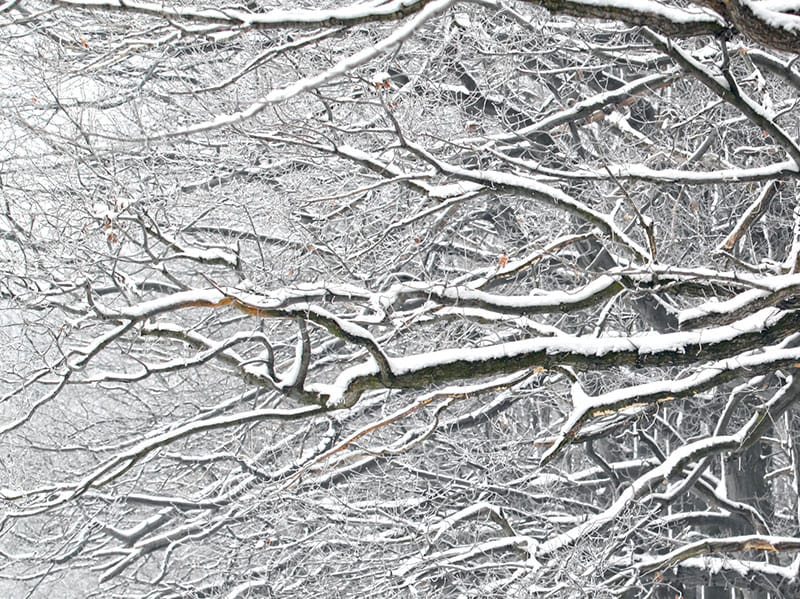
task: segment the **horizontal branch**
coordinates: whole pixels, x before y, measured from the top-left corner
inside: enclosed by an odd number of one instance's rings
[[[553,12],[580,18],[588,18],[610,20],[617,20],[633,25],[650,27],[670,37],[689,37],[701,35],[718,35],[725,31],[727,24],[718,14],[693,8],[679,8],[651,0],[637,0],[633,2],[625,0],[527,0],[544,7]]]
[[[450,349],[391,359],[393,372],[392,383],[393,388],[418,388],[432,383],[474,378],[536,367],[550,369],[564,365],[593,370],[625,365],[638,367],[683,365],[703,363],[707,360],[726,358],[748,350],[760,349],[795,332],[800,324],[800,313],[767,309],[731,325],[697,331],[618,338],[596,338],[592,336],[563,336],[552,338],[536,338],[474,348]],[[322,395],[328,395],[327,407],[345,407],[353,404],[364,391],[383,387],[377,364],[367,361],[343,371],[332,385],[314,385],[314,389]],[[732,358],[725,368],[733,373],[745,368],[773,368],[787,365],[800,358],[800,349],[772,350],[752,356]]]
[[[640,562],[635,566],[640,572],[647,573],[671,568],[690,558],[716,553],[724,553],[748,551],[787,552],[795,552],[800,551],[800,537],[790,537],[749,535],[733,537],[706,539],[689,544],[657,558]]]
[[[771,306],[777,306],[785,309],[790,308],[797,304],[800,293],[800,275],[794,274],[770,277],[758,281],[760,287],[744,291],[727,300],[706,302],[696,307],[684,310],[679,313],[680,326],[685,329],[728,324],[746,315]]]
[[[700,185],[715,185],[725,183],[739,183],[779,179],[787,177],[796,178],[800,172],[800,167],[791,160],[784,161],[766,166],[699,171],[667,168],[663,169],[653,169],[641,164],[610,164],[604,169],[577,168],[571,171],[563,171],[545,167],[533,162],[510,157],[497,153],[497,155],[515,165],[548,177],[571,180],[590,180],[597,181],[619,179],[645,181],[654,183]]]
[[[170,6],[163,3],[142,2],[135,0],[52,0],[55,4],[77,8],[125,12],[147,15],[170,20],[177,19],[225,24],[238,28],[347,27],[372,22],[399,20],[419,11],[432,0],[395,0],[379,5],[356,4],[351,6],[333,9],[307,9],[285,10],[278,9],[263,13],[230,8],[197,9],[184,6]]]
[[[768,588],[779,589],[784,597],[789,597],[800,589],[800,558],[796,557],[789,566],[781,566],[762,561],[741,559],[732,560],[726,557],[714,557],[705,556],[684,559],[679,563],[658,573],[664,580],[677,582],[691,586],[716,586],[735,587],[739,589],[759,589]]]
[[[478,308],[501,314],[531,314],[555,312],[568,312],[596,304],[622,291],[625,287],[613,276],[603,275],[581,288],[565,291],[560,290],[546,291],[536,294],[513,296],[489,293],[463,286],[430,285],[425,283],[402,283],[394,286],[381,295],[381,299],[393,304],[408,299],[424,299],[446,305],[453,305],[465,308]]]

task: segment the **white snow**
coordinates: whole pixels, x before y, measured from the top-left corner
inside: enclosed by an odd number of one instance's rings
[[[165,131],[152,135],[147,139],[157,139],[196,134],[236,124],[247,120],[255,116],[271,105],[283,102],[305,92],[313,90],[337,78],[350,72],[402,43],[416,32],[425,22],[449,9],[455,0],[435,0],[428,3],[407,22],[393,29],[387,37],[355,53],[340,60],[331,67],[317,74],[308,76],[286,86],[273,90],[241,111],[229,114],[223,114],[211,119],[171,131]],[[300,20],[310,18],[312,24],[320,24],[320,13],[325,11],[281,11],[276,23],[284,22],[290,17]],[[119,6],[128,4],[119,0],[89,0],[85,3],[80,0],[62,0],[74,4],[86,4]],[[364,7],[356,7],[354,12],[348,14],[355,18],[368,15],[369,11]],[[225,11],[209,10],[209,19],[215,15],[224,16]],[[260,25],[271,24],[270,17],[263,14]],[[246,23],[253,24],[254,14],[242,13],[247,19]],[[396,2],[391,4],[397,9],[403,2]],[[160,5],[152,5],[161,11]]]
[[[405,292],[421,293],[429,296],[433,299],[443,298],[451,301],[483,305],[487,310],[493,307],[515,309],[522,313],[527,309],[532,310],[542,308],[556,308],[589,301],[594,296],[602,293],[617,283],[617,278],[607,275],[602,275],[583,287],[568,291],[559,290],[549,291],[540,291],[535,295],[511,296],[494,294],[473,289],[469,287],[459,286],[430,285],[426,283],[409,282],[395,285],[384,294],[384,306],[386,299],[390,302],[396,301]]]
[[[709,315],[733,314],[755,301],[766,297],[775,292],[797,287],[800,293],[800,274],[790,274],[786,275],[774,276],[752,281],[757,283],[759,288],[747,290],[725,301],[719,301],[713,300],[692,308],[681,311],[679,315],[679,322],[684,323]]]
[[[114,8],[144,13],[167,18],[181,18],[197,20],[230,22],[234,25],[269,27],[286,26],[324,26],[336,21],[355,21],[394,14],[404,9],[417,4],[416,0],[394,0],[381,5],[371,4],[360,4],[334,9],[304,9],[287,10],[277,9],[262,13],[257,13],[229,8],[194,9],[189,7],[169,6],[162,3],[156,3],[127,0],[59,0],[59,4],[90,8]]]
[[[738,0],[742,4],[751,10],[758,18],[762,20],[771,27],[783,29],[794,34],[800,34],[800,17],[780,11],[789,10],[796,10],[800,9],[800,3],[783,0],[754,1],[752,0]]]
[[[651,0],[571,0],[572,4],[591,6],[598,6],[602,8],[612,8],[623,9],[630,12],[663,17],[675,23],[713,23],[724,25],[722,18],[714,12],[693,6],[682,8],[673,7],[664,3]]]

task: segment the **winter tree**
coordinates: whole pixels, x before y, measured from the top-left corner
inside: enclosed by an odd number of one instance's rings
[[[796,0],[570,0],[508,1],[388,0],[351,4],[326,2],[222,4],[128,0],[6,0],[0,7],[0,198],[0,594],[9,597],[239,598],[274,597],[661,597],[761,599],[798,596],[800,565],[800,417],[796,408],[800,380],[800,208],[796,204],[800,151],[800,19]]]

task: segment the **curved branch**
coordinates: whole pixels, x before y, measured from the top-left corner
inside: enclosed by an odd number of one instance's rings
[[[197,9],[179,6],[168,6],[162,3],[141,2],[134,0],[52,0],[56,4],[75,8],[98,9],[143,14],[170,20],[177,19],[224,24],[239,28],[278,28],[301,27],[307,28],[326,27],[350,27],[371,22],[392,21],[399,20],[422,10],[432,0],[393,0],[384,4],[370,7],[358,5],[335,9],[319,9],[273,10],[263,13],[227,8]]]
[[[634,3],[623,0],[604,0],[597,2],[590,0],[528,0],[553,12],[580,18],[591,18],[609,20],[617,20],[634,25],[651,27],[671,37],[691,37],[701,35],[718,35],[725,31],[726,25],[721,16],[705,11],[677,8],[659,2],[648,0],[638,0]]]

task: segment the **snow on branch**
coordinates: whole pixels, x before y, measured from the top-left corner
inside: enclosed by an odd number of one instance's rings
[[[783,185],[779,180],[771,180],[766,184],[753,202],[748,207],[739,218],[731,231],[728,235],[718,247],[721,251],[731,251],[741,238],[755,222],[765,214],[772,200]]]
[[[731,19],[739,30],[750,38],[768,47],[789,52],[800,52],[800,18],[791,12],[800,9],[798,2],[775,0],[760,1],[748,0],[725,0],[725,4]]]
[[[52,0],[56,4],[78,8],[112,10],[143,14],[171,20],[178,19],[226,24],[237,27],[250,28],[329,27],[347,27],[370,22],[399,20],[419,11],[432,0],[395,0],[379,5],[359,4],[333,9],[298,9],[290,10],[276,9],[264,13],[242,10],[231,7],[200,9],[177,5],[171,6],[164,3],[143,2],[135,0]]]
[[[800,275],[790,274],[765,278],[755,281],[758,287],[741,292],[726,300],[705,302],[695,307],[684,310],[679,313],[679,321],[682,328],[687,329],[705,326],[728,324],[749,313],[772,306],[777,306],[785,309],[795,307],[796,299],[800,292]]]
[[[417,14],[406,23],[396,28],[385,38],[339,61],[331,67],[315,75],[310,75],[284,87],[273,90],[260,99],[252,103],[245,109],[231,114],[221,115],[214,119],[200,122],[171,131],[158,132],[140,140],[144,141],[193,135],[239,124],[252,118],[271,105],[281,103],[302,93],[311,91],[350,72],[399,45],[415,33],[424,23],[448,10],[455,0],[433,0],[424,4]]]
[[[597,303],[613,296],[624,288],[617,277],[602,275],[585,286],[574,290],[543,291],[539,293],[521,296],[513,296],[488,293],[464,286],[431,285],[424,283],[399,283],[380,295],[382,304],[394,304],[407,299],[422,298],[442,304],[482,309],[502,314],[531,314],[551,312],[564,312],[580,309]]]
[[[796,557],[790,565],[783,566],[753,559],[732,559],[728,557],[713,557],[707,554],[700,557],[689,557],[670,567],[658,570],[657,574],[670,581],[679,581],[683,584],[691,584],[711,586],[719,582],[725,585],[746,588],[752,587],[754,581],[767,581],[771,588],[779,588],[785,597],[799,588],[800,556]]]
[[[573,394],[574,406],[572,413],[562,427],[559,436],[541,458],[543,465],[551,462],[579,433],[581,428],[592,418],[617,413],[623,410],[639,410],[645,407],[692,396],[720,384],[742,371],[758,372],[764,368],[774,368],[776,363],[783,364],[793,363],[800,355],[796,348],[771,348],[765,352],[731,358],[708,364],[703,368],[687,377],[673,381],[659,381],[636,385],[594,396],[582,394],[577,397]],[[779,394],[773,400],[782,399],[785,394]]]
[[[800,148],[792,135],[776,123],[775,115],[769,110],[752,99],[736,84],[732,78],[714,74],[710,69],[690,54],[675,44],[671,40],[644,27],[642,33],[656,47],[674,60],[687,72],[695,77],[721,98],[736,108],[756,126],[771,135],[778,144],[784,149],[796,165],[800,165]]]
[[[178,440],[201,432],[230,427],[269,419],[290,420],[301,419],[321,413],[323,409],[318,406],[304,406],[299,408],[289,409],[258,409],[225,416],[220,416],[188,423],[171,430],[143,439],[128,449],[120,452],[103,463],[75,484],[63,487],[61,491],[52,494],[30,508],[33,513],[54,507],[81,495],[91,488],[99,488],[118,478],[146,456],[157,449],[165,447]],[[27,496],[38,492],[12,491],[5,489],[0,494],[6,498]]]
[[[670,72],[649,75],[636,79],[623,85],[616,89],[602,92],[578,101],[566,108],[554,112],[535,123],[516,130],[512,133],[502,133],[491,135],[477,139],[470,138],[455,141],[461,143],[467,144],[476,142],[485,143],[487,139],[494,142],[507,142],[524,139],[533,133],[553,130],[559,126],[590,118],[594,114],[608,106],[623,105],[640,96],[670,85],[676,79],[678,72],[673,68]]]
[[[783,552],[800,552],[800,538],[796,537],[749,535],[744,536],[713,538],[708,538],[688,544],[664,555],[637,563],[634,567],[642,573],[650,573],[671,568],[687,560],[695,557],[717,553],[730,553],[748,551],[764,551],[772,553]]]
[[[637,0],[633,2],[626,0],[529,0],[554,12],[582,18],[613,19],[640,26],[649,26],[667,35],[677,37],[687,37],[701,35],[719,35],[725,28],[725,22],[720,16],[712,12],[693,7],[681,8],[650,0]]]
[[[416,388],[434,381],[445,382],[520,370],[527,367],[549,369],[564,365],[579,366],[593,369],[624,365],[643,367],[690,364],[701,361],[725,358],[748,351],[756,342],[760,348],[766,343],[777,341],[794,332],[800,324],[800,314],[769,308],[729,325],[714,328],[665,334],[654,333],[622,338],[602,338],[565,335],[557,337],[527,339],[475,348],[446,349],[422,354],[392,358],[392,387],[397,388]],[[315,385],[313,389],[323,395],[329,395],[328,408],[352,406],[365,390],[383,387],[379,367],[369,360],[342,371],[332,385]],[[746,368],[772,368],[791,363],[800,357],[800,349],[769,351],[749,357],[743,356],[732,358],[723,367],[733,373]]]
[[[728,451],[734,451],[742,448],[748,439],[749,433],[757,427],[765,416],[765,412],[761,411],[753,415],[747,423],[735,434],[706,437],[686,445],[672,452],[664,462],[657,467],[649,470],[631,483],[609,507],[580,524],[539,544],[535,557],[541,560],[566,547],[572,546],[588,535],[596,532],[610,525],[634,502],[653,492],[657,487],[679,473],[687,466],[704,457]]]
[[[736,183],[755,181],[770,181],[777,178],[797,176],[800,168],[792,159],[764,166],[745,168],[731,168],[712,170],[693,171],[669,168],[653,169],[641,164],[609,164],[607,168],[599,169],[584,168],[573,171],[565,171],[544,167],[539,164],[514,158],[509,160],[514,164],[545,176],[571,180],[607,180],[613,178],[652,182],[673,183],[692,185],[711,185],[729,182]]]
[[[575,215],[594,225],[612,239],[625,247],[639,259],[645,262],[649,260],[649,252],[631,238],[615,224],[612,218],[588,206],[561,190],[528,177],[492,170],[479,170],[467,169],[439,160],[420,146],[406,141],[406,147],[434,165],[438,170],[462,180],[471,181],[485,186],[490,189],[501,189],[517,192]]]

